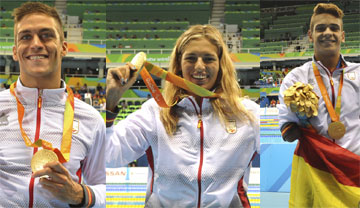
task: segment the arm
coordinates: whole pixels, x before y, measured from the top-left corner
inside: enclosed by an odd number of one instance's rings
[[[126,119],[121,121],[115,126],[108,127],[106,130],[106,138],[109,143],[107,152],[108,156],[107,161],[107,167],[117,167],[121,166],[126,165],[130,162],[137,159],[148,149],[150,145],[151,139],[156,138],[156,121],[155,117],[159,115],[157,104],[154,100],[150,100],[143,104],[141,109],[129,115]]]
[[[127,63],[126,65],[116,68],[110,68],[108,71],[106,81],[106,87],[107,85],[106,94],[106,110],[111,112],[115,112],[118,104],[124,92],[130,88],[135,82],[138,75],[138,73],[133,73],[137,70],[136,69],[131,63]]]
[[[290,110],[291,109],[287,107],[284,102],[284,91],[289,88],[298,81],[301,81],[295,74],[294,72],[290,72],[284,79],[282,83],[280,88],[279,95],[280,104],[276,105],[279,111],[279,124],[283,139],[286,141],[292,142],[301,136],[301,133],[298,125],[300,122],[298,118],[295,113]]]

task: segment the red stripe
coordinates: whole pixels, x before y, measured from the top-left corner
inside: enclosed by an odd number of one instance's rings
[[[246,208],[250,208],[251,206],[249,200],[247,196],[247,194],[243,186],[243,180],[244,176],[243,176],[238,183],[238,187],[237,189],[238,195],[241,201],[243,207]]]
[[[83,162],[81,160],[80,165],[80,166],[76,173],[76,174],[78,177],[79,178],[78,183],[80,184],[81,183],[82,171]]]
[[[200,161],[198,173],[198,186],[199,190],[198,195],[198,207],[200,207],[201,199],[201,177],[203,162],[203,146],[204,140],[203,136],[204,138],[203,131],[203,124],[201,124],[200,131]]]
[[[87,206],[85,207],[90,207],[90,206],[92,203],[92,196],[90,191],[88,187],[85,185],[85,188],[88,195],[89,201]]]
[[[150,168],[152,172],[152,177],[150,187],[150,193],[154,192],[153,191],[154,175],[154,160],[152,150],[150,146],[146,151],[147,158]]]
[[[40,133],[41,115],[41,102],[40,95],[38,99],[37,112],[37,117],[36,126],[35,139],[33,140],[37,141],[39,138]],[[31,208],[33,207],[34,191],[34,178],[32,178],[30,179],[29,188],[29,208]],[[33,155],[37,152],[38,148],[36,146],[33,151]],[[40,90],[38,90],[39,95],[40,94]]]
[[[356,187],[360,187],[360,156],[348,150],[343,148],[325,137],[319,135],[312,132],[307,129],[302,128],[303,134],[303,138],[299,138],[299,142],[294,154],[295,154],[303,158],[308,164],[317,169],[331,173],[336,179],[340,183],[344,185],[352,186]]]

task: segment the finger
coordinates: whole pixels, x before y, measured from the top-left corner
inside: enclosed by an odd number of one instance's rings
[[[68,174],[68,170],[63,166],[65,165],[63,165],[58,161],[54,161],[56,162],[50,162],[45,164],[44,167],[45,168],[50,168],[55,171],[55,172],[60,173],[67,175]]]
[[[39,182],[44,188],[44,186],[54,188],[58,190],[62,189],[65,185],[64,182],[66,181],[61,181],[59,182],[52,179],[54,178],[40,178]]]
[[[41,182],[43,180],[53,181],[51,182],[60,183],[66,183],[66,180],[70,177],[63,173],[59,173],[48,167],[47,167],[33,174],[34,179],[36,177],[48,176],[45,178],[40,178]]]

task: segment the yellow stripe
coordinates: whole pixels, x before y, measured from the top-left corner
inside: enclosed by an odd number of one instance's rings
[[[360,187],[354,187],[348,186],[338,183],[334,176],[328,172],[320,170],[311,166],[301,157],[294,155],[293,159],[291,179],[291,187],[289,205],[290,208],[293,207],[358,207],[360,203]]]
[[[117,208],[121,207],[126,208],[144,208],[144,205],[106,205],[106,208]]]
[[[106,193],[106,196],[120,196],[118,195],[125,196],[146,196],[146,193],[144,192],[133,192],[129,193],[119,192],[113,192],[109,193]]]
[[[145,202],[145,197],[143,198],[107,198],[106,201],[109,202]]]

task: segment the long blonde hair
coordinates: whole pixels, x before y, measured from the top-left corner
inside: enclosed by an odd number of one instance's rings
[[[217,52],[220,66],[217,79],[214,85],[215,92],[220,95],[219,98],[211,98],[210,100],[213,108],[223,124],[227,123],[228,119],[238,119],[242,121],[254,121],[255,117],[245,109],[240,100],[241,96],[241,90],[237,81],[236,71],[234,67],[226,46],[219,31],[214,27],[210,25],[193,25],[179,37],[173,50],[171,55],[170,62],[169,71],[179,76],[182,76],[181,63],[182,54],[183,54],[185,46],[192,40],[201,38],[205,38],[218,48]],[[176,130],[176,126],[179,119],[176,110],[176,105],[169,108],[162,108],[160,112],[160,118],[164,126],[167,133],[172,136]],[[187,92],[169,82],[166,82],[164,88],[164,98],[167,103],[174,103],[178,100],[188,96]]]

